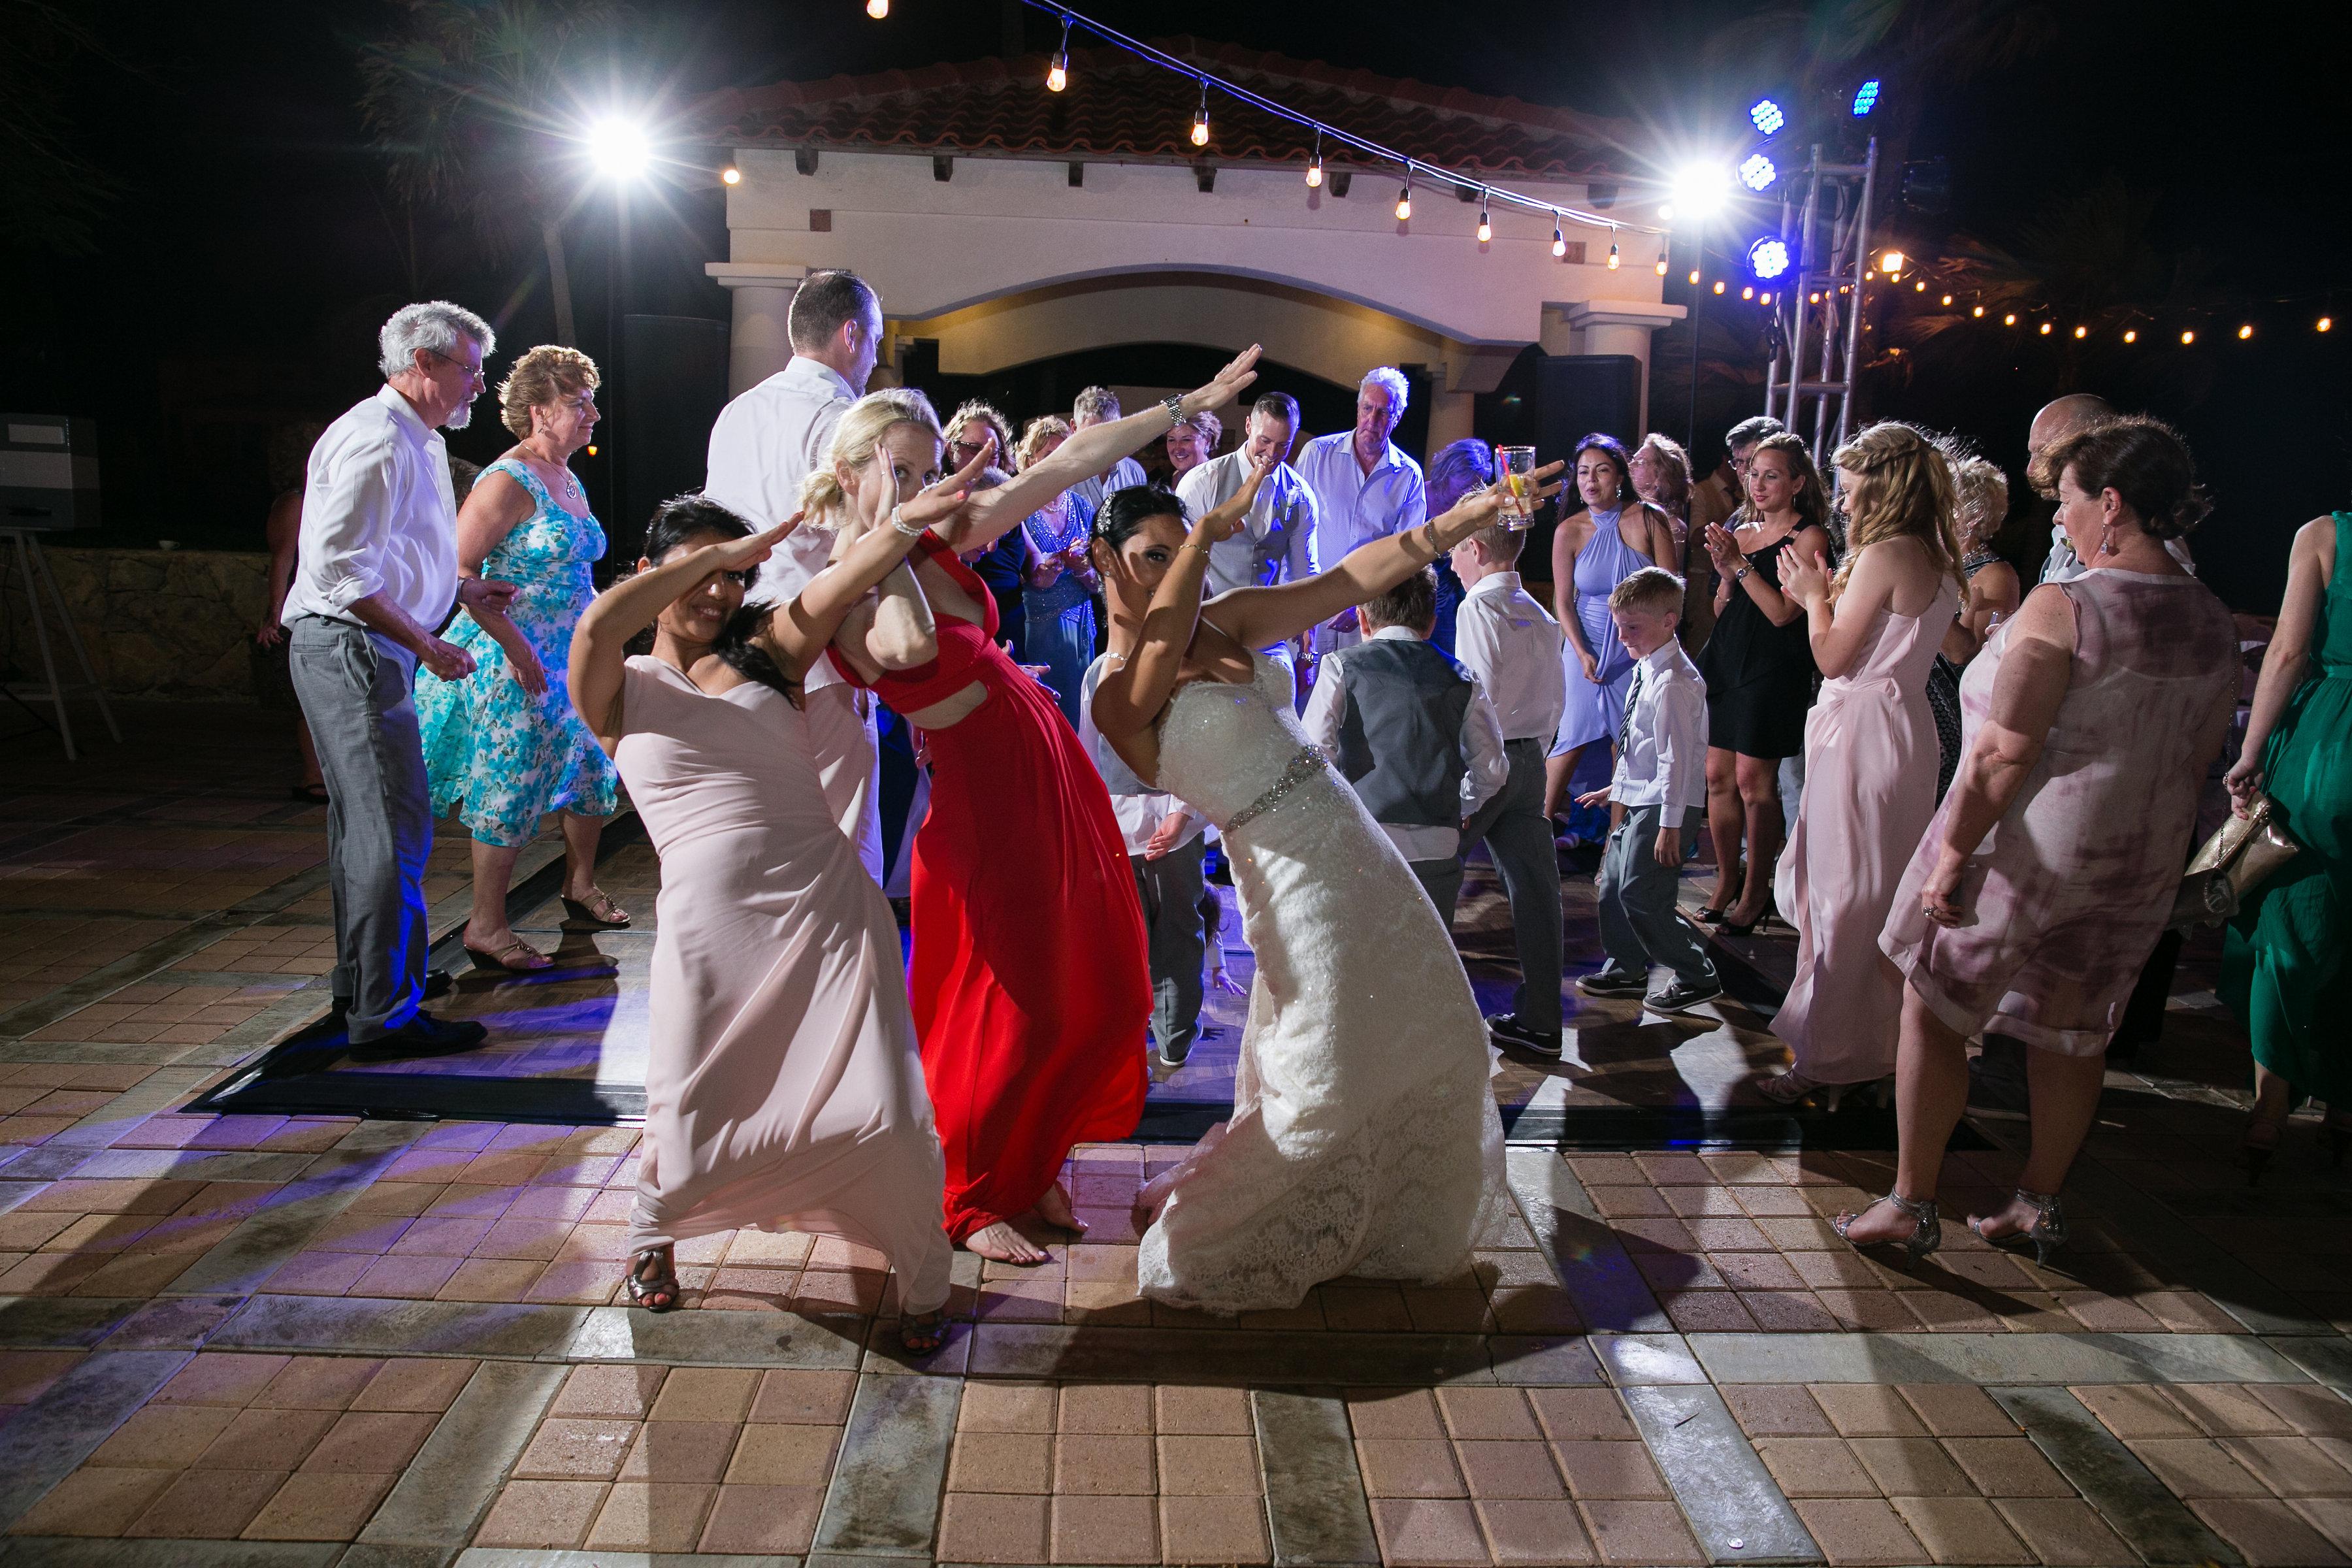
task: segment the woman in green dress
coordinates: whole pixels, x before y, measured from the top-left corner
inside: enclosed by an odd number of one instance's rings
[[[2352,1037],[2343,1022],[2352,1012],[2352,966],[2345,961],[2352,918],[2352,586],[2339,578],[2338,564],[2352,549],[2352,512],[2339,511],[2303,526],[2293,545],[2286,592],[2256,689],[2242,756],[2226,780],[2241,814],[2256,790],[2268,791],[2282,826],[2305,852],[2255,892],[2226,931],[2221,994],[2250,1030],[2257,1097],[2242,1145],[2249,1172],[2256,1176],[2275,1150],[2294,1101],[2308,1097],[2326,1105],[2323,1130],[2338,1165],[2352,1144]]]

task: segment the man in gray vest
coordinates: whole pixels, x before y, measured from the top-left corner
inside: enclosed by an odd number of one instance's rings
[[[1302,721],[1309,739],[1328,754],[1409,864],[1449,929],[1463,877],[1460,844],[1462,823],[1506,785],[1510,768],[1497,716],[1475,678],[1428,641],[1436,622],[1436,577],[1425,568],[1360,608],[1366,641],[1326,656]]]

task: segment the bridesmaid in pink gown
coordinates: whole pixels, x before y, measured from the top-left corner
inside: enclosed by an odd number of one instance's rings
[[[920,1071],[893,915],[824,802],[799,702],[799,678],[845,621],[868,655],[889,666],[919,661],[936,646],[928,610],[902,561],[929,522],[952,514],[975,465],[898,506],[788,604],[743,613],[743,594],[756,565],[800,521],[761,532],[700,496],[677,499],[656,514],[637,574],[595,600],[580,623],[572,647],[572,694],[582,715],[617,763],[660,858],[662,879],[652,981],[646,1121],[625,1286],[633,1301],[660,1311],[679,1302],[672,1246],[680,1239],[750,1226],[835,1235],[883,1251],[897,1271],[901,1339],[910,1351],[931,1351],[941,1342],[951,1257],[940,1220],[944,1164]],[[624,658],[625,641],[651,622],[657,632],[652,657]],[[903,488],[869,485],[877,505]],[[877,466],[899,456],[882,444]]]
[[[1790,1105],[1819,1090],[1832,1104],[1843,1087],[1882,1079],[1894,1071],[1903,980],[1878,941],[1898,883],[1934,812],[1940,752],[1927,687],[1930,667],[1959,605],[1954,489],[1944,455],[1916,428],[1891,421],[1869,427],[1833,456],[1853,552],[1833,577],[1819,552],[1784,565],[1781,589],[1805,607],[1812,658],[1826,679],[1805,726],[1806,787],[1780,868],[1780,904],[1800,931],[1796,972],[1772,1030],[1792,1048],[1794,1067],[1758,1086],[1768,1099]]]

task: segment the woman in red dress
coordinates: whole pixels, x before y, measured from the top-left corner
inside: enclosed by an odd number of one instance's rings
[[[957,555],[987,546],[1065,489],[1105,469],[1196,413],[1226,404],[1254,379],[1255,347],[1200,390],[1074,436],[1054,454],[1002,486],[977,494],[909,557],[936,618],[939,657],[912,669],[885,671],[837,640],[832,657],[846,676],[878,694],[927,736],[931,773],[929,813],[916,840],[912,879],[911,1004],[946,1163],[945,1227],[953,1241],[988,1258],[1034,1264],[1049,1257],[1012,1223],[1032,1215],[1061,1229],[1082,1229],[1058,1175],[1075,1143],[1126,1138],[1139,1122],[1149,1079],[1142,1047],[1151,1003],[1145,938],[1131,871],[1104,784],[1052,694],[998,647],[994,597]],[[858,485],[878,481],[854,408],[802,495],[808,516],[839,527],[843,549],[861,528]],[[904,499],[938,476],[901,471],[896,479]]]

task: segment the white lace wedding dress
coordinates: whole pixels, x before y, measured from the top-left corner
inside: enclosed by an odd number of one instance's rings
[[[1476,1240],[1509,1202],[1503,1178],[1502,1132],[1490,1087],[1496,1058],[1454,943],[1408,867],[1349,787],[1309,744],[1291,708],[1292,675],[1282,667],[1255,654],[1252,685],[1196,682],[1178,689],[1161,722],[1159,782],[1219,826],[1256,964],[1230,1122],[1210,1134],[1144,1194],[1163,1206],[1141,1240],[1139,1280],[1146,1296],[1223,1313],[1297,1307],[1317,1283],[1346,1275],[1433,1282],[1460,1274]]]

